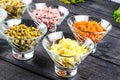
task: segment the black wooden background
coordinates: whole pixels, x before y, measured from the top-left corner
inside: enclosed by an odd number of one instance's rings
[[[57,31],[61,31],[59,30],[65,31],[69,33],[71,32],[68,26],[66,21],[68,17],[79,14],[82,15],[84,14],[98,17],[103,18],[109,21],[113,26],[113,27],[109,34],[98,44],[97,51],[93,54],[89,55],[79,66],[77,75],[74,77],[66,80],[119,80],[120,80],[120,36],[120,23],[116,23],[112,17],[112,12],[120,6],[120,4],[114,3],[110,1],[106,0],[86,0],[86,2],[73,5],[67,5],[56,0],[33,0],[33,2],[46,2],[52,5],[53,4],[63,5],[64,6],[69,9],[70,13],[60,26],[58,26]],[[35,55],[33,58],[33,59],[26,61],[19,61],[13,58],[12,55],[11,48],[5,40],[0,40],[0,71],[0,80],[44,80],[65,80],[65,79],[59,77],[55,74],[54,69],[54,65],[52,61],[44,49],[41,44],[41,40],[39,43],[35,48]],[[23,23],[30,24],[34,24],[27,12],[25,12],[25,14],[23,16]]]

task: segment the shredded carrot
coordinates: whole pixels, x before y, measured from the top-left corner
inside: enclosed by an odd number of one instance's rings
[[[60,71],[57,71],[57,74],[61,76],[65,76],[65,74],[62,70],[58,70]]]
[[[83,21],[79,22],[74,22],[73,27],[76,34],[80,34],[75,36],[78,38],[81,36],[84,38],[87,38],[88,37],[92,39],[95,43],[101,40],[103,36],[103,34],[98,32],[102,32],[106,30],[97,22],[95,21]]]

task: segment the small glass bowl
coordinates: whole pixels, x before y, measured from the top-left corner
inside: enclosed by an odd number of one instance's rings
[[[89,49],[89,51],[83,55],[80,54],[76,56],[66,56],[60,55],[56,53],[54,53],[50,51],[50,46],[51,48],[52,44],[60,42],[58,41],[64,38],[68,38],[74,40],[75,40],[72,33],[67,33],[62,31],[58,31],[56,32],[51,33],[44,37],[43,41],[42,42],[44,48],[47,52],[48,54],[55,64],[55,71],[58,76],[65,77],[71,77],[75,76],[75,75],[77,72],[77,68],[80,63],[91,53],[94,47],[94,44],[92,40],[88,38],[86,40],[79,42],[79,45],[85,45],[85,48],[88,49]],[[70,61],[70,62],[67,61],[71,60]]]
[[[47,4],[47,3],[34,3],[29,6],[29,8],[27,10],[30,16],[30,15],[34,22],[37,22],[37,23],[42,22],[45,23],[51,33],[52,31],[56,31],[57,27],[55,26],[60,25],[64,19],[68,16],[69,12],[68,9],[60,5],[51,5],[51,4]],[[33,15],[33,11],[37,9],[43,10],[46,7],[46,8],[51,7],[52,9],[57,9],[59,12],[60,13],[60,16],[61,16],[56,23],[53,24],[53,23],[50,22],[51,19],[55,19],[55,18],[51,18],[49,17],[49,18],[46,18],[46,17],[41,17],[42,14],[41,15],[39,15],[39,19],[44,18],[45,20],[49,20],[47,21],[48,22],[48,24],[45,21],[42,21],[41,20],[39,21],[36,19],[36,17]],[[49,25],[51,25],[53,27],[49,28]],[[48,25],[48,24],[50,24]]]
[[[0,3],[0,7],[6,10],[8,15],[6,20],[11,23],[11,22],[15,24],[15,21],[17,25],[19,21],[19,23],[21,23],[21,19],[26,9],[27,7],[28,9],[29,4],[33,1],[31,0],[28,1],[28,2],[24,0],[21,0],[22,1],[18,3],[17,1],[14,1],[14,3],[9,0],[7,1],[6,2],[1,0]],[[20,1],[20,0],[19,0],[19,1]]]
[[[36,45],[47,32],[47,28],[42,26],[43,27],[39,27],[38,30],[43,34],[37,37],[28,39],[18,38],[14,38],[9,36],[5,34],[5,30],[6,32],[10,26],[6,24],[1,24],[0,31],[5,38],[10,44],[12,48],[13,57],[19,60],[27,60],[32,58],[34,54],[34,48]]]
[[[67,23],[69,26],[69,27],[78,41],[81,40],[81,37],[84,38],[84,39],[89,37],[94,43],[95,45],[95,49],[94,47],[93,54],[95,52],[98,42],[102,40],[100,39],[104,39],[103,38],[112,28],[112,27],[111,23],[104,19],[99,18],[90,16],[88,15],[74,15],[76,16],[72,16],[67,19]],[[101,32],[89,32],[85,30],[81,30],[76,28],[73,28],[74,21],[75,22],[81,22],[82,21],[94,21],[98,23],[103,27],[105,31]]]

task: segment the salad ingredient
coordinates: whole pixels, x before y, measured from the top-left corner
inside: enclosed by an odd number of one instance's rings
[[[12,27],[12,26],[8,28],[8,30],[4,33],[7,35],[14,38],[27,39],[29,39],[37,37],[41,35],[41,34],[37,28],[33,27],[29,27],[23,24],[19,24],[21,25],[16,25]]]
[[[83,38],[87,38],[88,37],[92,39],[94,41],[92,42],[97,42],[102,39],[102,33],[99,32],[104,32],[105,30],[98,22],[94,21],[82,21],[80,22],[74,22],[73,26],[74,30],[77,35],[76,36],[78,39],[81,35]]]
[[[82,2],[85,2],[85,0],[59,0],[59,1],[64,3],[67,4],[74,4]]]
[[[45,7],[42,9],[37,9],[32,12],[34,13],[32,13],[35,18],[38,22],[42,22],[41,21],[47,25],[49,29],[53,29],[54,28],[56,23],[58,22],[61,17],[59,10],[55,8],[49,7]]]
[[[59,59],[55,59],[58,61],[55,61],[59,63],[57,64],[59,64],[63,67],[67,68],[71,68],[75,66],[76,64],[80,62],[80,57],[84,57],[87,53],[89,50],[89,49],[84,46],[86,45],[79,45],[78,42],[77,42],[74,40],[72,40],[68,38],[64,38],[60,40],[57,44],[53,44],[50,49],[50,51],[56,55],[60,56],[57,58]]]
[[[5,31],[5,33],[8,37],[9,35],[9,41],[13,47],[17,49],[17,50],[21,52],[25,52],[32,49],[33,47],[31,46],[34,46],[39,38],[37,37],[41,36],[41,34],[38,29],[37,29],[33,27],[29,27],[23,24],[19,24],[21,25],[16,25],[12,27],[9,27],[7,31]]]
[[[81,46],[78,44],[79,43],[74,40],[72,40],[68,38],[64,39],[66,38],[64,38],[60,40],[58,44],[53,44],[51,47],[51,51],[52,51],[59,55],[64,56],[79,56],[81,54],[85,54],[87,52],[87,48],[86,50],[84,45]]]
[[[116,22],[120,23],[120,7],[112,13],[114,14],[112,15]]]

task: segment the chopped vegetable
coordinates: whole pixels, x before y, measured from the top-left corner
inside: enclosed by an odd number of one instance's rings
[[[14,27],[10,26],[6,32],[4,33],[7,35],[14,38],[19,38],[26,39],[30,39],[40,36],[41,34],[37,28],[33,27],[29,27],[23,24],[19,24],[21,25],[14,25]]]
[[[112,13],[114,14],[112,15],[116,22],[120,23],[120,7]]]
[[[19,25],[10,26],[5,32],[6,35],[10,37],[9,40],[9,41],[14,48],[21,52],[25,52],[30,50],[33,49],[33,45],[34,47],[39,39],[38,37],[41,36],[41,32],[36,28],[34,27],[30,27],[23,24],[19,24]]]
[[[76,34],[77,34],[76,37],[77,38],[79,39],[80,35],[81,36],[84,38],[88,37],[92,39],[95,43],[101,40],[102,38],[102,33],[99,32],[104,32],[105,30],[98,22],[94,21],[82,21],[80,22],[74,22],[73,27]]]
[[[64,38],[60,40],[58,44],[53,44],[51,47],[51,51],[57,54],[64,56],[80,56],[78,55],[83,54],[87,53],[87,51],[89,50],[85,49],[85,45],[79,46],[81,45],[77,44],[79,43],[74,40],[72,40],[68,38]]]
[[[59,1],[64,3],[67,4],[74,4],[82,2],[85,2],[85,0],[59,0]]]
[[[58,57],[54,57],[57,59],[55,59],[58,64],[62,67],[67,68],[71,68],[76,66],[76,64],[78,64],[81,60],[80,61],[81,56],[82,58],[87,55],[87,54],[89,50],[89,48],[88,48],[84,45],[79,45],[79,43],[77,41],[73,40],[72,40],[69,38],[64,38],[60,40],[59,41],[56,45],[56,43],[51,45],[50,51],[56,55],[60,55]],[[64,72],[59,72],[58,74],[62,76],[63,73],[64,75]]]

